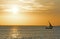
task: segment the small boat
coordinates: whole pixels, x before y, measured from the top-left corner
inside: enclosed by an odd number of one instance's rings
[[[49,21],[49,26],[45,28],[48,29],[52,29],[53,27],[51,23]]]

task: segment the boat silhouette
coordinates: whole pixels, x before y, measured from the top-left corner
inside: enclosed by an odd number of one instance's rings
[[[49,26],[45,28],[48,29],[52,29],[53,27],[51,23],[49,21]]]

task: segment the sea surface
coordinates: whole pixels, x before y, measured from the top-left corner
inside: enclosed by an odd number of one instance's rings
[[[46,26],[28,26],[30,27],[26,26],[0,26],[0,39],[60,39],[60,26],[54,26],[53,29],[46,29]]]

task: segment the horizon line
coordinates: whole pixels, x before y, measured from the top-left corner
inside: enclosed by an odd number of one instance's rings
[[[33,26],[31,27],[36,26],[50,26],[48,25],[0,25],[1,26]],[[55,26],[60,26],[60,25],[52,25]]]

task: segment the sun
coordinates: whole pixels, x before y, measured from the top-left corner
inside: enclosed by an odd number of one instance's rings
[[[7,4],[3,6],[5,7],[4,11],[8,13],[15,14],[16,14],[20,11],[18,5],[16,4]]]
[[[18,5],[12,5],[11,7],[11,11],[13,14],[17,14],[19,10]]]

